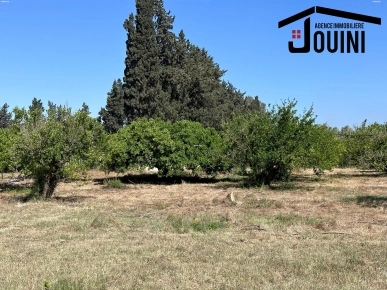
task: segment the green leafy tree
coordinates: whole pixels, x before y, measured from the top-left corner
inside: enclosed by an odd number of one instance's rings
[[[343,157],[345,153],[345,145],[343,141],[336,134],[338,130],[329,127],[325,124],[316,124],[311,132],[310,140],[313,140],[308,154],[304,161],[303,168],[312,168],[317,175],[321,174],[325,170],[331,170],[333,167],[338,166]]]
[[[341,158],[339,163],[339,167],[344,168],[348,167],[355,166],[352,154],[353,154],[352,150],[349,150],[350,146],[349,142],[351,138],[350,137],[354,131],[352,127],[346,126],[345,126],[341,128],[337,134],[337,136],[341,141],[345,147],[345,151]]]
[[[217,132],[212,128],[206,129],[199,123],[188,121],[182,121],[174,123],[169,122],[165,122],[160,119],[150,119],[142,118],[133,122],[124,128],[120,129],[117,133],[108,136],[103,150],[104,154],[103,168],[107,171],[111,171],[124,172],[129,169],[139,169],[147,167],[151,168],[156,167],[160,176],[169,176],[177,174],[185,169],[193,170],[194,174],[204,171],[208,174],[214,174],[218,171],[222,171],[227,169],[227,162],[223,159],[225,147],[223,141]]]
[[[173,154],[179,155],[179,159],[186,169],[192,170],[194,174],[198,174],[201,171],[214,175],[218,172],[227,170],[230,167],[227,161],[224,157],[225,145],[221,137],[214,128],[204,128],[200,123],[183,120],[175,123],[170,126],[170,132],[175,145],[175,150]]]
[[[105,129],[109,133],[115,133],[126,124],[126,118],[124,110],[124,93],[121,80],[120,79],[114,80],[111,91],[108,94],[107,103],[105,108],[101,108],[98,119],[99,122],[102,123]]]
[[[14,160],[11,149],[14,144],[15,140],[15,135],[10,129],[6,129],[0,128],[0,171],[2,175],[2,180],[3,178],[3,173],[11,171],[13,169],[14,161]]]
[[[375,169],[382,172],[387,172],[387,123],[383,124],[374,123],[367,126],[365,120],[361,126],[356,126],[352,129],[348,127],[342,128],[342,138],[346,148],[346,152],[341,163],[348,166],[354,166],[363,169]]]
[[[244,115],[235,116],[232,120],[228,121],[224,124],[225,130],[225,140],[228,147],[228,155],[235,166],[240,166],[242,169],[251,168],[250,176],[255,183],[270,185],[273,181],[280,180],[289,180],[293,169],[309,166],[319,168],[323,170],[329,168],[334,164],[336,159],[331,160],[327,154],[331,144],[321,139],[328,135],[324,127],[314,126],[315,119],[312,108],[306,111],[301,115],[296,115],[297,111],[295,110],[296,102],[287,100],[283,102],[281,107],[280,105],[270,106],[269,111],[261,113],[252,113]]]
[[[95,119],[89,117],[87,112],[79,111],[72,113],[70,108],[51,106],[45,115],[36,113],[43,110],[31,108],[24,114],[19,109],[18,115],[24,115],[24,120],[18,124],[20,133],[17,139],[13,150],[21,161],[23,171],[30,174],[34,180],[34,185],[32,191],[33,195],[46,198],[51,198],[58,183],[64,176],[64,171],[67,165],[74,161],[82,161],[86,162],[91,156],[93,146],[98,143],[99,138],[103,131],[103,127],[97,123]],[[58,115],[62,117],[58,121]]]
[[[374,123],[368,126],[367,130],[371,138],[370,146],[366,147],[365,161],[369,167],[378,170],[376,171],[387,173],[387,123],[383,124]]]
[[[124,172],[129,169],[139,169],[147,167],[151,168],[156,167],[159,169],[159,174],[165,176],[171,171],[178,169],[178,160],[173,160],[173,158],[169,158],[173,152],[175,147],[166,123],[159,119],[148,119],[142,118],[119,130],[116,134],[109,136],[106,143],[105,152],[106,152],[103,166],[106,171]]]
[[[61,105],[59,106],[56,105],[50,101],[48,101],[48,106],[50,111],[55,112],[56,118],[57,121],[61,121],[65,119],[66,112],[65,107]],[[83,103],[81,111],[83,111],[89,114],[88,106],[84,103]]]

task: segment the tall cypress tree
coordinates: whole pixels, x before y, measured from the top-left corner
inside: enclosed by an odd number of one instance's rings
[[[163,0],[136,0],[136,15],[130,14],[128,19],[124,23],[124,27],[127,33],[125,67],[123,82],[125,113],[128,123],[140,117],[157,118],[174,121],[187,119],[200,122],[205,126],[220,129],[222,120],[229,118],[232,112],[241,113],[253,110],[261,110],[262,103],[256,98],[244,99],[244,94],[237,90],[228,82],[222,80],[225,73],[208,53],[205,49],[202,49],[191,43],[186,38],[182,30],[177,37],[172,31],[174,18],[164,7]]]
[[[108,94],[106,107],[101,109],[99,113],[98,121],[104,125],[105,131],[112,133],[116,132],[126,124],[126,116],[124,110],[124,94],[123,87],[122,83],[120,79],[116,80],[118,81],[114,80],[111,91]]]
[[[0,110],[0,128],[6,128],[10,125],[12,117],[12,113],[8,112],[8,109],[9,107],[7,103],[5,103]]]
[[[164,7],[163,0],[154,0],[154,14],[155,30],[157,43],[159,54],[159,60],[163,67],[167,67],[173,65],[174,54],[174,50],[176,39],[175,34],[171,31],[173,28],[173,24],[175,17],[171,15],[170,11],[166,12]]]
[[[154,20],[154,0],[136,0],[136,17],[130,14],[129,19],[125,21],[124,26],[128,34],[128,38],[126,43],[127,51],[127,55],[125,61],[126,67],[124,73],[124,79],[125,109],[129,122],[139,117],[155,117],[164,111],[161,109],[165,106],[160,99],[162,93],[160,81],[161,70]]]

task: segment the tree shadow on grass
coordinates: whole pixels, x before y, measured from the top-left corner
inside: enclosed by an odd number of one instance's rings
[[[96,199],[96,197],[92,196],[85,196],[76,195],[72,196],[54,196],[53,199],[61,203],[80,203],[88,199]]]
[[[326,180],[326,175],[319,176],[315,175],[292,175],[292,180],[293,182],[310,183],[317,183],[322,182]]]
[[[164,177],[160,177],[156,174],[127,174],[129,175],[115,177],[97,178],[92,180],[101,186],[105,181],[117,179],[121,181],[122,183],[127,184],[146,184],[169,185],[187,183],[197,184],[200,183],[210,184],[224,182],[235,182],[235,180],[230,178],[224,178],[218,179],[213,177],[203,176],[194,176],[188,175],[178,176]]]
[[[13,195],[5,196],[1,197],[5,199],[9,202],[22,203],[26,203],[32,201],[44,201],[42,200],[49,201],[56,201],[59,203],[64,203],[73,204],[80,203],[88,199],[94,199],[97,197],[91,196],[79,196],[81,195],[73,196],[54,196],[51,198],[46,199],[42,198],[29,194],[19,194],[17,195]]]
[[[0,198],[0,199],[4,199],[10,201],[8,202],[25,203],[34,200],[44,200],[35,195],[31,194],[31,187],[32,183],[17,184],[13,183],[0,183],[0,189],[1,189],[0,193],[5,193]],[[96,198],[92,196],[55,196],[55,194],[52,198],[47,200],[54,200],[63,203],[79,203],[87,199]]]
[[[293,181],[288,181],[290,182],[276,182],[269,185],[268,188],[274,191],[299,191],[297,190],[309,191],[314,189],[313,187],[305,186],[303,186]]]
[[[343,200],[346,202],[354,202],[359,205],[367,207],[376,207],[384,205],[387,205],[387,196],[366,195],[365,195],[356,195],[358,196],[345,197]]]
[[[233,177],[232,179],[227,178],[219,180],[215,183],[218,183],[213,187],[220,189],[226,190],[232,188],[255,189],[259,189],[264,188],[275,191],[296,191],[300,190],[307,191],[311,191],[315,189],[315,186],[310,186],[307,184],[312,184],[316,182],[310,178],[305,178],[298,176],[288,181],[274,181],[269,185],[265,185],[258,182],[252,179],[247,176],[241,176],[238,178]]]
[[[359,174],[352,173],[338,172],[331,174],[324,173],[319,176],[312,174],[299,175],[297,174],[292,175],[292,180],[294,181],[306,183],[315,183],[322,182],[326,181],[330,179],[353,178],[361,178],[368,177],[372,178],[387,177],[387,173],[379,172],[375,170],[358,170]]]
[[[344,173],[336,173],[331,175],[327,175],[326,177],[334,179],[339,178],[362,178],[367,177],[372,178],[387,177],[387,174],[383,172],[371,171],[358,171],[362,174]]]
[[[243,184],[241,182],[237,182],[233,181],[234,182],[219,182],[217,183],[213,186],[210,187],[212,188],[226,190],[234,188],[244,188]]]
[[[221,189],[225,190],[233,188],[250,189],[260,189],[264,188],[275,191],[300,191],[298,190],[307,191],[311,191],[315,189],[313,186],[309,186],[301,185],[291,181],[287,182],[274,182],[269,185],[262,185],[251,182],[247,180],[243,180],[236,182],[237,181],[221,183],[222,182],[220,182],[215,185],[214,188]]]
[[[387,196],[378,196],[369,195],[365,196],[357,196],[356,199],[356,203],[363,206],[372,207],[377,207],[387,203]]]

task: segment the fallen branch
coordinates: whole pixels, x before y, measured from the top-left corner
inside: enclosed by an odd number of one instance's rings
[[[251,226],[247,226],[241,229],[244,230],[255,230],[262,231],[266,231],[266,229],[262,228],[258,225],[259,226],[252,225]]]
[[[321,234],[334,234],[349,235],[356,235],[354,234],[347,233],[341,232],[324,232]]]

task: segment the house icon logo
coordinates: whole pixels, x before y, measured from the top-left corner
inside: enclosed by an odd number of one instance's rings
[[[351,23],[336,22],[334,23],[315,23],[315,28],[320,29],[326,29],[326,37],[323,30],[317,30],[313,36],[313,48],[315,52],[320,53],[326,49],[331,53],[336,53],[340,48],[340,53],[350,53],[352,48],[355,53],[359,53],[359,43],[360,45],[360,52],[365,54],[365,35],[364,24],[367,23],[381,25],[381,18],[354,13],[317,6],[315,6],[278,22],[278,28],[281,28],[310,15],[316,13],[357,21],[359,22]],[[302,30],[292,30],[292,39],[304,39],[304,47],[294,47],[293,41],[288,41],[288,48],[290,53],[306,53],[310,52],[311,46],[311,31],[310,16],[304,22],[303,37],[301,31]],[[332,30],[339,28],[342,30]]]

